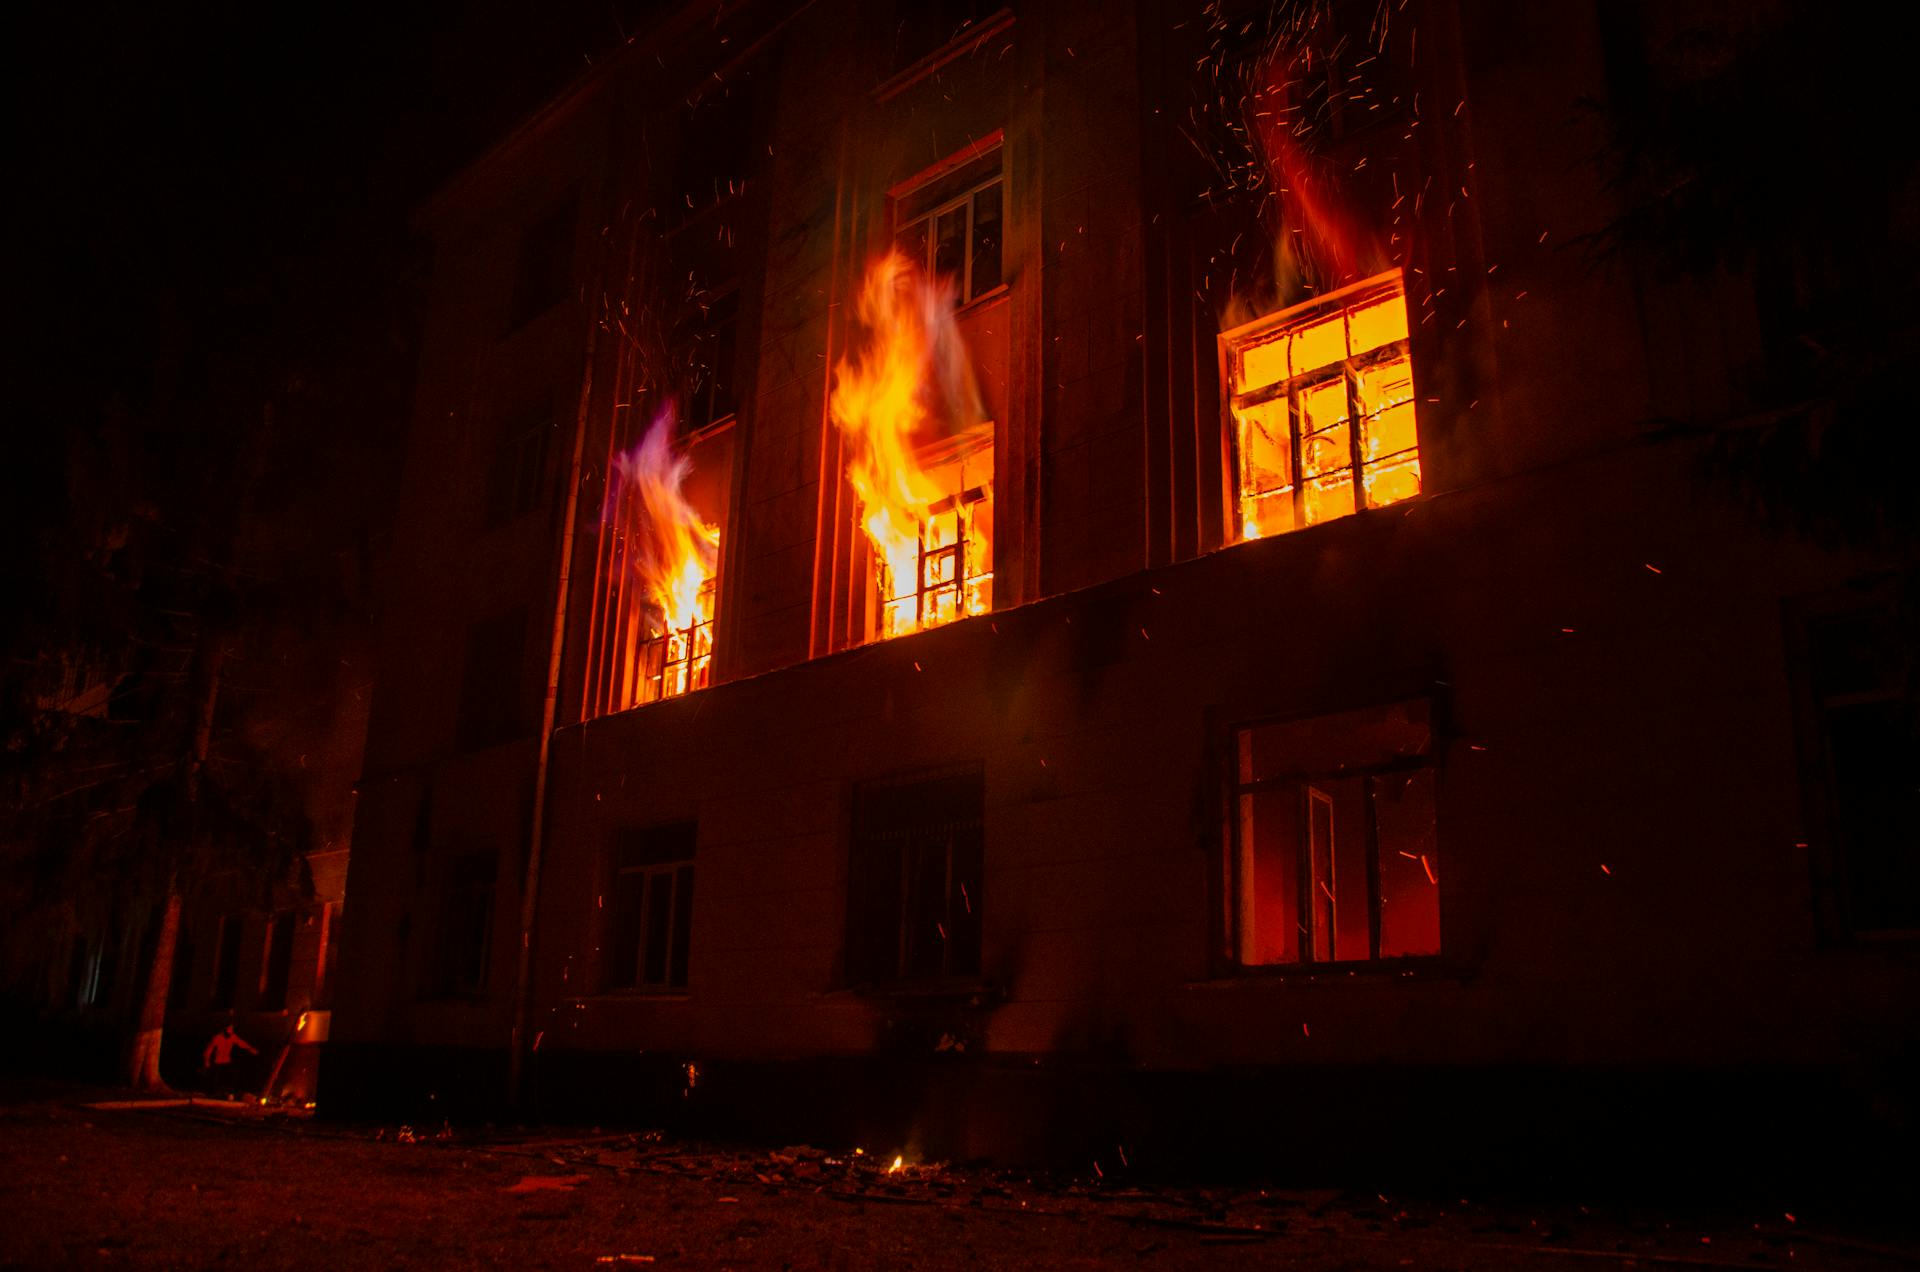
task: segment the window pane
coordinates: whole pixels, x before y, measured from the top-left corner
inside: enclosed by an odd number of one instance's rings
[[[1331,793],[1311,785],[1307,790],[1307,807],[1309,886],[1312,890],[1307,908],[1312,958],[1316,961],[1328,961],[1332,959],[1336,901],[1333,853],[1335,838],[1334,802]]]
[[[1367,466],[1364,478],[1367,504],[1370,508],[1384,506],[1419,494],[1421,481],[1419,460],[1416,454],[1407,454],[1402,457],[1383,464]]]
[[[1306,483],[1306,524],[1312,524],[1352,513],[1354,509],[1351,470],[1343,470],[1328,477],[1312,479]]]
[[[1301,791],[1291,786],[1240,796],[1238,961],[1249,966],[1299,962],[1302,919],[1299,910],[1300,846],[1299,841]]]
[[[974,197],[972,284],[969,298],[981,295],[999,285],[1002,280],[1001,251],[1002,234],[1001,219],[1002,187],[997,183],[977,193]]]
[[[1403,356],[1362,370],[1358,377],[1360,405],[1365,417],[1364,452],[1367,459],[1377,459],[1415,448],[1417,442],[1410,360]]]
[[[683,989],[688,983],[688,961],[689,957],[694,867],[688,865],[677,868],[674,877],[674,905],[669,984]]]
[[[648,875],[645,912],[644,957],[642,980],[646,985],[663,985],[667,978],[667,962],[673,905],[673,876],[665,871]]]
[[[979,973],[981,963],[981,912],[984,833],[979,822],[957,825],[953,833],[950,884],[947,908],[949,940],[949,973],[959,975]]]
[[[939,976],[944,971],[949,935],[944,924],[947,877],[947,844],[944,836],[920,836],[909,842],[905,863],[905,913],[901,974],[911,978]]]
[[[911,263],[923,269],[929,265],[928,246],[929,221],[923,219],[910,224],[900,232],[898,240],[899,249],[904,257]]]
[[[1303,476],[1312,477],[1350,466],[1351,455],[1347,422],[1348,411],[1347,388],[1344,378],[1337,378],[1303,389],[1299,393],[1300,425],[1302,435],[1301,462]]]
[[[639,946],[643,924],[646,874],[635,871],[624,871],[616,875],[610,903],[613,911],[611,936],[607,954],[606,988],[631,988],[637,983]]]
[[[1315,782],[1315,793],[1329,800],[1325,830],[1330,836],[1328,843],[1315,843],[1315,914],[1331,918],[1324,930],[1316,924],[1315,941],[1317,956],[1336,961],[1364,961],[1372,957],[1364,777]],[[1323,829],[1314,825],[1316,837]]]
[[[1356,356],[1409,336],[1404,294],[1396,294],[1383,300],[1352,311],[1350,317],[1350,353]]]
[[[1409,772],[1382,774],[1371,779],[1379,853],[1381,921],[1380,954],[1383,958],[1431,955],[1440,953],[1439,902],[1439,859],[1435,826],[1432,770],[1422,769]]]
[[[963,206],[941,215],[937,220],[935,235],[934,273],[937,278],[954,280],[957,286],[965,281],[960,277],[964,265],[967,209]]]
[[[1854,931],[1909,930],[1920,926],[1920,844],[1915,835],[1920,821],[1920,792],[1914,775],[1920,771],[1920,732],[1910,703],[1894,700],[1829,709],[1827,722],[1840,843],[1844,856],[1849,921]]]
[[[1240,376],[1235,388],[1239,393],[1247,393],[1282,382],[1288,376],[1286,356],[1287,341],[1284,335],[1278,335],[1244,347],[1240,350]]]
[[[1346,355],[1346,342],[1344,316],[1337,312],[1330,317],[1295,330],[1289,339],[1289,361],[1291,375],[1297,377],[1341,362]]]

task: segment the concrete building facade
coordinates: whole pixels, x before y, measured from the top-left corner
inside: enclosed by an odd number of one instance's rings
[[[1870,628],[1866,663],[1898,659],[1900,561],[1769,533],[1701,483],[1696,423],[1759,413],[1742,376],[1769,348],[1749,278],[1693,279],[1590,249],[1620,199],[1596,164],[1612,67],[1600,13],[1579,6],[1020,3],[1012,8],[826,0],[686,9],[625,45],[467,172],[422,213],[436,267],[392,558],[323,1099],[345,1109],[505,1100],[553,1113],[672,1117],[956,1155],[1184,1154],[1392,1141],[1402,1153],[1533,1137],[1682,1104],[1727,1127],[1787,1082],[1804,1132],[1883,1112],[1914,1052],[1916,971],[1896,937],[1912,914],[1865,900],[1900,869],[1859,814],[1819,652]],[[877,562],[849,388],[885,336],[868,288],[889,246],[947,293],[915,333],[968,356],[971,407],[926,466],[915,582]],[[699,620],[681,648],[648,624],[621,466],[668,404],[687,500],[712,537]]]

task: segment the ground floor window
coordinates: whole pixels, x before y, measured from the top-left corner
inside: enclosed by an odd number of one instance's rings
[[[849,873],[847,968],[849,982],[859,986],[932,981],[977,975],[981,968],[984,778],[977,770],[869,784],[856,793]]]
[[[1920,741],[1920,584],[1920,574],[1865,583],[1789,606],[1789,636],[1793,647],[1815,900],[1826,936],[1835,939],[1920,932]]]
[[[616,836],[612,852],[611,933],[606,964],[605,986],[609,989],[679,990],[688,984],[697,826],[690,822],[628,831]]]
[[[1235,730],[1236,766],[1227,867],[1229,905],[1226,917],[1232,957],[1241,966],[1332,964],[1422,957],[1440,954],[1440,846],[1436,835],[1435,786],[1426,703],[1416,702],[1337,715],[1251,726]]]

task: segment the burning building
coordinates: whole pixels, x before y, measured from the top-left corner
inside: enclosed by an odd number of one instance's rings
[[[1792,1082],[1809,1126],[1872,1095],[1913,1037],[1914,974],[1881,939],[1916,925],[1909,846],[1880,819],[1897,797],[1862,748],[1912,716],[1897,558],[1783,539],[1700,489],[1700,431],[1647,423],[1758,418],[1745,374],[1775,339],[1748,278],[1678,276],[1625,248],[1602,269],[1590,249],[1622,196],[1590,162],[1620,59],[1656,60],[1662,19],[1539,5],[1491,16],[1449,1],[966,5],[690,4],[608,56],[423,210],[438,267],[404,482],[323,1101],[521,1100],[547,1111],[679,1116],[963,1154],[1034,1155],[1072,1145],[1325,1144],[1484,1145],[1553,1111],[1602,1123],[1653,1089],[1721,1112]]]

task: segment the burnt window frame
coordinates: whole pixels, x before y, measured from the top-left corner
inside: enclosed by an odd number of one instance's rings
[[[600,992],[618,995],[683,997],[690,993],[690,973],[698,849],[698,822],[691,819],[617,830],[609,837],[606,866],[606,922],[600,978]],[[662,883],[669,887],[663,913],[656,913]],[[654,977],[656,938],[659,956],[658,975]],[[664,920],[665,932],[657,931]]]
[[[1406,334],[1357,354],[1351,353],[1350,328],[1343,326],[1349,351],[1339,359],[1252,389],[1240,389],[1237,371],[1247,348],[1285,340],[1290,331],[1305,330],[1338,315],[1343,319],[1389,296],[1398,296],[1405,311],[1407,294],[1404,269],[1396,267],[1318,297],[1269,313],[1218,334],[1217,341],[1222,422],[1231,479],[1227,513],[1228,544],[1292,534],[1422,498],[1428,494],[1414,354],[1414,327],[1411,311],[1406,311]],[[1282,530],[1248,536],[1243,482],[1245,462],[1238,419],[1243,412],[1285,400],[1292,525]],[[1362,373],[1401,358],[1407,363],[1414,445],[1370,461],[1366,456],[1367,429],[1359,423],[1383,415],[1386,407],[1370,416],[1363,412],[1359,383]],[[1346,413],[1341,419],[1349,437],[1343,464],[1308,476],[1304,474],[1300,394],[1337,380],[1344,380]],[[1420,487],[1413,493],[1385,503],[1373,503],[1365,486],[1367,472],[1409,455]],[[1346,473],[1353,507],[1317,520],[1308,520],[1308,482],[1338,472]],[[1333,430],[1330,425],[1312,436]]]
[[[1218,875],[1220,887],[1218,966],[1226,975],[1258,978],[1384,971],[1431,970],[1447,966],[1446,915],[1440,873],[1445,861],[1440,825],[1442,771],[1435,739],[1438,713],[1432,701],[1415,697],[1347,711],[1234,719],[1224,725],[1221,754],[1224,758],[1222,847]],[[1423,863],[1434,888],[1438,948],[1431,953],[1382,956],[1383,904],[1380,832],[1375,787],[1377,779],[1421,772],[1428,777],[1435,861]],[[1291,961],[1246,962],[1242,946],[1244,797],[1290,790],[1298,790],[1296,840],[1299,846],[1294,895],[1300,925],[1299,956]],[[1335,957],[1316,958],[1315,923],[1320,912],[1311,848],[1312,797],[1323,785],[1360,780],[1366,878],[1368,947],[1365,958],[1338,958],[1338,922],[1335,918],[1328,948]],[[1351,764],[1328,762],[1292,765],[1256,779],[1241,776],[1241,741],[1244,735],[1268,726],[1324,726],[1398,709],[1410,709],[1424,716],[1428,734],[1423,750],[1412,754],[1371,756]]]
[[[979,988],[984,965],[986,799],[984,766],[972,765],[893,776],[860,783],[852,792],[847,861],[845,976],[848,987],[864,991]],[[927,856],[936,842],[944,877],[937,924],[939,957],[934,967],[920,962],[913,929],[917,915],[912,866],[916,855]]]

